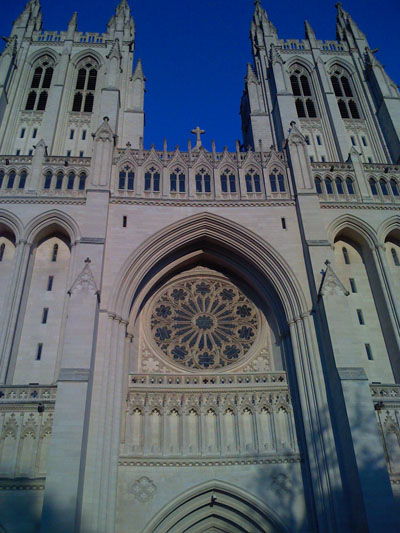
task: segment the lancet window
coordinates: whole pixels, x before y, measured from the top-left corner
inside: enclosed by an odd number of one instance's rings
[[[295,98],[296,111],[299,118],[313,118],[317,117],[315,102],[311,87],[311,83],[308,72],[303,68],[297,65],[296,65],[292,71],[290,78],[293,94]]]
[[[260,177],[258,173],[255,169],[250,168],[246,173],[245,178],[246,186],[246,190],[249,194],[254,192],[259,193],[261,192],[261,186]]]
[[[82,112],[91,113],[93,109],[98,71],[98,66],[95,61],[90,58],[87,58],[81,62],[78,68],[72,111],[77,112]]]
[[[210,174],[208,170],[204,168],[200,168],[196,173],[195,178],[196,189],[196,193],[210,193],[211,191],[211,179]]]
[[[336,67],[331,77],[332,86],[334,91],[342,118],[346,118],[361,119],[354,91],[350,78],[347,72],[340,67]]]
[[[25,106],[25,110],[32,110],[43,111],[45,110],[48,96],[48,91],[50,88],[54,69],[51,61],[49,57],[45,56],[37,62],[34,70],[28,95]]]
[[[273,169],[270,173],[269,177],[270,181],[271,191],[273,193],[280,191],[278,192],[284,192],[286,191],[285,184],[285,180],[283,172],[277,168],[273,168]]]
[[[236,181],[236,177],[233,171],[232,171],[228,168],[226,168],[220,176],[221,188],[222,193],[235,193],[237,192]]]
[[[160,190],[160,173],[159,171],[156,167],[152,166],[145,172],[145,176],[144,189],[147,192],[159,192]]]
[[[171,172],[170,177],[170,192],[177,192],[184,193],[185,191],[185,173],[178,167]]]
[[[118,189],[120,190],[124,190],[133,191],[134,189],[134,180],[135,176],[133,168],[129,165],[125,165],[120,171],[119,173],[118,184]]]

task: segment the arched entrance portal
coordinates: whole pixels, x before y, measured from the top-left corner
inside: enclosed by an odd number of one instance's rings
[[[107,402],[100,393],[92,400],[99,406],[103,405],[107,434],[92,432],[102,452],[98,466],[90,469],[95,474],[93,484],[100,490],[99,507],[87,506],[90,520],[112,530],[115,508],[119,532],[134,520],[138,531],[142,531],[150,516],[155,515],[181,493],[189,491],[196,484],[218,478],[228,482],[282,510],[281,516],[293,531],[302,529],[315,520],[326,525],[334,506],[334,495],[323,488],[340,484],[335,458],[327,465],[325,448],[334,449],[323,384],[315,333],[308,303],[298,280],[285,260],[267,243],[243,227],[214,215],[204,213],[171,225],[149,239],[125,261],[107,303],[108,314],[100,314],[98,352],[105,362],[103,374],[95,390],[103,390],[107,386]],[[168,283],[181,283],[179,277],[199,266],[213,270],[213,277],[222,276],[241,290],[254,305],[253,292],[274,318],[269,322],[267,310],[265,318],[281,344],[287,366],[280,377],[250,370],[227,366],[210,376],[200,366],[207,359],[199,352],[193,362],[182,351],[182,343],[159,345],[154,337],[152,347],[163,358],[172,354],[183,359],[188,368],[161,369],[156,365],[140,366],[140,316],[147,317],[147,333],[151,327],[151,318],[159,306],[160,315],[168,314],[168,309],[161,309],[161,297],[170,296]],[[216,327],[212,318],[197,315],[193,317],[199,329]],[[264,442],[268,445],[260,452],[263,431],[269,424],[271,428]],[[268,435],[289,435],[287,440],[268,441]],[[194,434],[190,428],[196,428],[199,437],[190,443],[186,436]],[[232,344],[226,345],[225,359],[232,353]],[[306,451],[302,463],[298,448]],[[293,398],[290,393],[286,371],[290,378]],[[170,333],[161,331],[159,340]],[[233,447],[227,447],[229,433]],[[250,435],[248,443],[241,437]],[[206,527],[219,527],[208,522]],[[113,452],[120,449],[118,458]],[[179,290],[174,284],[170,290]],[[140,525],[137,516],[143,517]]]
[[[198,487],[181,497],[165,508],[148,523],[143,533],[256,533],[274,533],[288,531],[271,510],[259,501],[241,491],[236,487],[218,481],[214,481]]]

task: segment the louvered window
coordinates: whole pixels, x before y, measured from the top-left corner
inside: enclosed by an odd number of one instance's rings
[[[334,92],[336,96],[339,109],[341,116],[346,119],[350,118],[357,119],[361,119],[354,91],[352,87],[352,83],[347,73],[340,67],[336,67],[335,70],[331,76],[331,81]]]
[[[50,89],[53,75],[53,67],[51,66],[50,57],[45,56],[39,60],[39,65],[35,68],[26,101],[25,110],[30,110],[45,111],[48,97],[48,89]]]
[[[290,78],[293,94],[295,97],[295,103],[297,114],[299,118],[316,118],[317,116],[316,108],[308,74],[301,66],[295,66]]]
[[[77,74],[74,97],[72,107],[72,111],[79,112],[91,113],[93,110],[97,78],[97,65],[92,59],[85,59],[81,64]]]

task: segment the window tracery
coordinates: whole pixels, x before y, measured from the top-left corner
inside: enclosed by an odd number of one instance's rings
[[[271,191],[272,193],[277,192],[286,192],[284,175],[282,171],[277,168],[273,168],[269,175],[270,181]]]
[[[48,91],[50,88],[54,69],[52,60],[47,56],[43,56],[36,64],[31,83],[30,88],[26,102],[25,110],[31,110],[44,111],[46,107],[48,95]]]
[[[98,73],[98,64],[91,58],[85,58],[78,67],[72,111],[90,113],[93,111],[94,100]]]
[[[144,190],[147,192],[160,192],[160,173],[159,171],[156,167],[152,166],[145,171],[145,175]]]
[[[134,179],[135,177],[134,170],[129,164],[127,165],[126,165],[122,168],[121,169],[119,173],[118,185],[118,189],[121,190],[133,191],[134,189]]]
[[[317,116],[315,104],[308,72],[302,67],[296,64],[290,76],[290,80],[294,97],[295,97],[295,103],[297,114],[299,118],[316,118]]]
[[[245,178],[246,186],[246,190],[249,194],[250,193],[254,192],[259,193],[261,192],[261,188],[260,175],[255,169],[251,168],[246,172]]]
[[[227,168],[226,168],[220,176],[221,188],[222,193],[235,193],[237,192],[236,187],[236,178],[235,174],[231,169]]]
[[[241,360],[251,348],[260,329],[260,319],[256,307],[240,289],[228,280],[215,277],[201,277],[193,275],[183,280],[179,280],[160,291],[151,308],[150,329],[153,341],[168,359],[186,368],[205,370],[210,369],[223,368]]]
[[[346,118],[360,119],[361,117],[359,112],[353,87],[349,78],[349,74],[342,68],[338,66],[335,66],[331,78],[331,82],[342,118],[348,119]]]
[[[197,171],[195,175],[195,179],[196,193],[210,193],[211,191],[211,178],[210,173],[207,168],[202,167]]]
[[[177,192],[184,193],[185,191],[185,173],[183,172],[181,168],[177,167],[171,172],[170,177],[170,192]]]

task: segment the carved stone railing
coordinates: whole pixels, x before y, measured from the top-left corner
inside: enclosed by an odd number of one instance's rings
[[[396,384],[391,385],[383,384],[372,384],[370,387],[378,423],[379,428],[382,436],[387,466],[392,484],[400,485],[400,389],[400,385]]]
[[[46,473],[47,455],[52,427],[54,407],[56,396],[56,386],[37,386],[33,385],[25,386],[4,386],[0,387],[0,490],[39,490],[44,488],[44,480]]]
[[[130,375],[129,379],[126,408],[122,437],[120,465],[171,465],[182,464],[211,465],[295,462],[300,460],[295,429],[291,400],[285,372],[275,373],[232,375]]]

